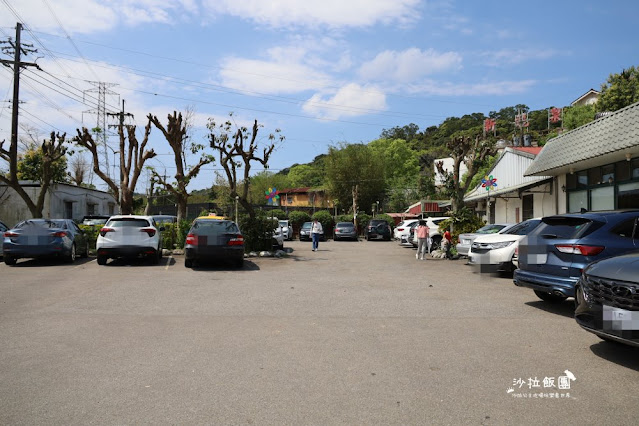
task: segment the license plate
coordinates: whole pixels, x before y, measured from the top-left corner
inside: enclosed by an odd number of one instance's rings
[[[603,322],[604,330],[639,330],[639,311],[630,311],[619,308],[603,305]]]
[[[528,262],[528,264],[546,264],[547,260],[547,254],[543,253],[545,254],[529,254],[527,258]]]
[[[471,241],[467,239],[464,239],[462,242],[464,243],[462,244],[469,245],[471,244]]]

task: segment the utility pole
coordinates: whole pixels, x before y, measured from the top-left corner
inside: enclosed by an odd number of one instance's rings
[[[129,113],[125,113],[124,104],[125,106],[125,101],[123,98],[122,103],[122,110],[118,113],[106,113],[107,116],[114,117],[118,117],[120,123],[116,125],[109,125],[110,129],[114,127],[119,129],[121,128],[124,133],[124,125],[125,117],[134,118],[133,114]],[[119,193],[120,199],[119,201],[121,205],[122,197],[122,184],[123,180],[124,158],[123,148],[124,147],[120,146],[120,164],[119,168],[120,172],[120,183],[119,185],[120,189]]]
[[[39,66],[34,63],[21,62],[21,54],[27,55],[38,51],[33,49],[33,45],[21,44],[21,37],[22,23],[16,23],[16,33],[15,42],[12,42],[10,39],[2,44],[8,44],[12,47],[4,47],[2,49],[5,53],[9,52],[11,48],[14,50],[14,60],[0,60],[0,63],[8,67],[13,67],[14,75],[14,81],[12,107],[11,139],[10,143],[9,156],[10,175],[12,179],[16,176],[17,172],[18,144],[18,123],[19,101],[19,91],[20,69],[27,66],[33,66],[40,70]]]
[[[359,229],[357,227],[357,211],[358,191],[358,184],[354,185],[352,190],[353,198],[353,207],[354,223],[355,229]]]

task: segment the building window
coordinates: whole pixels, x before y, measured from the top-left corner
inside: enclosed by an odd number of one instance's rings
[[[522,220],[526,220],[530,219],[534,217],[534,194],[531,194],[523,196],[522,201]]]
[[[603,187],[592,189],[590,194],[591,202],[591,209],[589,209],[593,211],[610,210],[614,210],[614,200],[615,202],[614,193],[614,186],[606,186],[608,187]]]
[[[588,175],[586,170],[577,172],[577,186],[578,188],[585,187],[588,185]]]
[[[87,215],[95,215],[95,204],[87,203],[86,212],[87,210]]]
[[[617,209],[635,208],[639,208],[639,182],[635,182],[631,183],[623,184],[618,186],[617,205]]]
[[[108,214],[110,215],[114,215],[115,205],[113,203],[109,203],[108,206]]]
[[[588,190],[583,190],[581,191],[576,191],[568,193],[568,212],[572,213],[581,211],[581,209],[588,209]]]

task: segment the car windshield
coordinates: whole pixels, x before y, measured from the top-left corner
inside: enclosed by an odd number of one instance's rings
[[[288,221],[284,220],[280,221],[279,220],[279,225],[282,227],[287,227],[288,225]]]
[[[343,228],[354,228],[354,224],[349,222],[341,222],[337,224],[336,227]]]
[[[239,233],[239,229],[235,223],[231,221],[207,220],[196,220],[192,227],[190,232],[199,234],[214,235],[214,236],[219,235],[231,233]]]
[[[145,227],[149,226],[149,222],[145,219],[139,218],[115,218],[117,219],[112,219],[108,222],[108,226],[116,228],[125,227]]]
[[[477,230],[475,233],[480,234],[492,234],[497,233],[506,226],[504,225],[489,224]]]
[[[541,219],[530,219],[512,227],[506,234],[517,235],[527,235],[533,230],[541,223]]]
[[[302,226],[301,230],[302,229],[310,229],[311,227],[311,222],[305,222]]]

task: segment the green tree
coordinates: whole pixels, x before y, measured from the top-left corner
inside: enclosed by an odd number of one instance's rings
[[[278,190],[289,187],[289,181],[287,175],[276,174],[270,171],[266,170],[257,173],[250,178],[249,199],[253,205],[267,205],[268,200],[267,200],[266,195],[270,188],[274,188]]]
[[[331,197],[338,200],[338,204],[347,208],[351,205],[362,206],[365,210],[375,202],[383,198],[385,186],[385,176],[384,159],[376,155],[366,144],[343,144],[338,147],[331,146],[326,160],[326,179]]]
[[[593,121],[595,118],[595,104],[591,104],[587,105],[577,105],[565,108],[563,115],[563,125],[566,130],[571,130]]]
[[[17,168],[17,175],[19,180],[31,180],[41,182],[44,177],[43,163],[44,155],[42,146],[25,152],[18,161]],[[50,174],[52,182],[60,182],[64,183],[68,182],[67,165],[67,160],[66,156],[61,156],[50,163]]]
[[[288,175],[289,186],[295,188],[302,187],[318,187],[323,185],[323,178],[324,172],[322,168],[307,164],[300,165],[296,165],[290,168]]]
[[[598,111],[615,111],[637,102],[639,102],[639,67],[632,66],[618,74],[611,74],[606,81],[601,87],[601,92],[598,100],[596,104]]]

